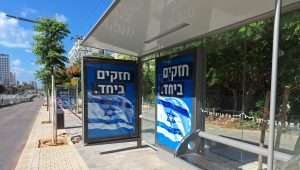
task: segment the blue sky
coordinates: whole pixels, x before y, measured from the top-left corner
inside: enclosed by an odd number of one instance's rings
[[[40,17],[46,17],[55,18],[60,21],[67,23],[71,32],[70,36],[64,40],[65,48],[67,53],[73,44],[73,40],[69,37],[79,35],[85,35],[92,27],[110,4],[112,0],[90,0],[86,1],[80,0],[1,0],[0,11],[0,53],[5,53],[10,55],[11,67],[13,72],[16,72],[18,81],[29,81],[34,80],[34,72],[40,67],[35,64],[35,56],[31,51],[31,47],[33,43],[32,36],[34,33],[33,24],[15,20],[6,17],[4,13],[8,14],[32,19],[36,19]]]

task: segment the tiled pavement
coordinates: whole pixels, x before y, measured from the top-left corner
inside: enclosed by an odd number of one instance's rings
[[[148,147],[144,148],[134,149],[125,149],[136,146],[136,142],[130,142],[109,144],[95,145],[89,145],[85,146],[82,142],[74,144],[75,147],[84,161],[85,161],[89,169],[94,170],[99,170],[97,169],[106,170],[171,170],[169,169],[176,170],[194,169],[194,168],[186,164],[175,161],[173,157],[167,158],[167,154],[159,153]],[[65,112],[66,129],[67,133],[73,136],[81,135],[82,131],[81,124],[82,126],[81,120],[76,117],[71,112]],[[121,150],[122,151],[113,152],[117,150]]]
[[[168,154],[159,153],[150,148],[125,149],[136,146],[135,142],[109,144],[95,145],[89,145],[85,146],[81,141],[78,143],[61,146],[41,148],[38,148],[38,140],[52,137],[51,136],[52,128],[51,124],[42,124],[41,122],[48,119],[48,114],[44,108],[42,108],[34,123],[30,136],[17,165],[16,170],[24,170],[28,169],[33,170],[61,170],[79,170],[84,169],[99,170],[97,169],[106,170],[128,170],[126,169],[135,170],[168,170],[170,169],[175,170],[194,169],[196,168],[179,161],[177,161]],[[71,112],[65,112],[65,130],[58,130],[58,134],[66,132],[70,137],[77,136],[82,134],[82,121]],[[252,169],[258,165],[250,164],[245,165],[244,169]],[[121,151],[113,152],[120,149]]]
[[[36,119],[26,145],[21,155],[16,168],[18,170],[76,170],[89,169],[94,170],[98,169],[105,170],[128,170],[126,169],[135,170],[170,170],[168,169],[179,170],[190,169],[188,165],[183,166],[173,162],[167,161],[165,157],[158,154],[157,152],[150,148],[133,149],[103,154],[103,152],[108,152],[119,149],[136,146],[136,142],[119,143],[115,144],[95,145],[84,146],[81,142],[77,144],[72,144],[61,146],[38,148],[38,143],[39,139],[49,139],[51,136],[52,128],[51,124],[43,124],[40,122],[48,120],[48,114],[44,108],[41,109]],[[65,112],[65,130],[58,130],[58,134],[67,133],[70,137],[74,136],[81,135],[81,120],[71,112]]]
[[[47,139],[51,138],[52,128],[51,124],[43,124],[40,122],[48,120],[48,112],[42,107],[36,119],[29,137],[27,142],[21,155],[16,168],[18,170],[28,170],[26,169],[33,170],[83,170],[88,169],[85,163],[81,158],[78,153],[72,145],[53,146],[51,147],[38,148],[38,143],[39,139]],[[64,130],[59,130],[57,134],[61,134],[65,132]]]

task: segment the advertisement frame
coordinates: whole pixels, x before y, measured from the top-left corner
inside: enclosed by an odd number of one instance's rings
[[[192,106],[191,129],[191,133],[196,130],[200,128],[203,132],[205,129],[205,100],[206,82],[205,78],[201,78],[206,75],[205,74],[206,70],[206,59],[204,51],[200,48],[191,48],[193,49],[188,49],[183,51],[156,58],[155,63],[156,70],[155,75],[156,73],[155,82],[155,89],[156,99],[157,100],[158,89],[157,86],[158,73],[157,64],[162,61],[165,60],[171,59],[179,56],[188,54],[192,54],[194,62],[192,64],[193,70],[193,74],[191,80],[193,81],[193,85],[194,87],[192,93],[193,93],[192,102]],[[172,150],[169,148],[159,143],[157,137],[157,101],[156,101],[155,108],[155,144],[160,148],[174,154],[177,150]],[[195,150],[198,150],[202,148],[200,148],[195,148]],[[195,151],[198,152],[200,151]]]
[[[59,89],[60,90],[64,90],[68,91],[68,97],[72,96],[70,95],[71,91],[75,92],[77,90],[74,88],[68,88],[62,85],[56,85],[56,97],[57,99],[59,95],[58,94]],[[74,95],[75,101],[77,100],[76,95]],[[68,109],[70,109],[69,107]],[[58,108],[58,105],[57,106]]]
[[[141,105],[140,98],[139,82],[138,80],[140,75],[138,71],[139,69],[139,64],[137,61],[133,60],[129,60],[109,59],[96,57],[84,56],[86,57],[82,57],[81,61],[82,61],[81,69],[82,87],[81,85],[83,97],[83,119],[82,123],[83,131],[82,137],[83,135],[83,141],[85,145],[89,144],[98,143],[111,143],[122,142],[137,141],[139,146],[141,135],[141,127],[140,129],[141,123],[139,118],[140,116],[140,103]],[[87,96],[87,89],[86,91],[87,83],[87,64],[102,64],[100,63],[113,64],[136,64],[134,83],[136,87],[136,104],[135,108],[136,118],[135,122],[136,128],[135,126],[136,131],[134,135],[132,136],[109,137],[105,138],[88,138],[88,117]]]

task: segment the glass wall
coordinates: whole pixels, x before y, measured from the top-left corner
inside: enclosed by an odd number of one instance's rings
[[[154,94],[155,88],[155,59],[147,61],[143,64],[143,93],[142,114],[142,139],[148,144],[155,145],[155,96],[155,92]]]
[[[202,47],[206,50],[207,56],[207,81],[205,131],[209,133],[255,145],[268,148],[269,130],[269,117],[272,56],[273,24],[273,18],[269,18],[251,23],[242,27],[207,37],[202,40]],[[294,157],[294,161],[286,162],[275,160],[276,169],[300,169],[299,163],[300,159],[300,112],[299,114],[300,99],[300,10],[293,10],[282,14],[281,21],[281,31],[278,69],[278,84],[277,95],[275,143],[275,150]],[[213,152],[223,159],[235,160],[241,163],[242,169],[262,169],[266,164],[266,158],[222,145],[217,147],[221,152]],[[214,146],[209,149],[214,151]]]
[[[269,132],[268,131],[269,108],[272,51],[273,29],[273,18],[263,20],[254,22],[238,28],[205,38],[202,43],[207,55],[207,80],[205,131],[211,134],[217,135],[254,145],[267,148]],[[219,158],[233,160],[239,163],[236,168],[247,169],[251,167],[254,169],[261,169],[266,166],[266,160],[258,155],[222,145],[217,145],[209,148],[214,151],[216,147],[219,152],[214,152]]]
[[[220,33],[211,35],[191,44],[173,49],[167,50],[165,54],[184,50],[188,48],[197,47],[203,48],[207,56],[206,87],[205,130],[207,133],[262,147],[268,149],[269,129],[269,117],[270,97],[273,37],[273,18],[267,18],[262,20],[253,22],[244,26],[233,29]],[[278,67],[278,79],[277,100],[275,128],[275,150],[293,158],[292,160],[287,162],[276,160],[274,162],[276,170],[287,170],[300,169],[300,53],[300,10],[284,10],[281,19],[281,31]],[[190,161],[205,169],[232,169],[259,170],[267,167],[267,158],[256,154],[231,147],[213,141],[205,140],[204,152],[197,156],[197,161]],[[147,143],[155,144],[155,81],[155,63],[153,59],[144,63],[143,103],[142,136]]]
[[[280,31],[281,35],[280,40],[280,54],[278,62],[278,77],[277,102],[275,128],[276,126],[275,135],[275,150],[281,152],[288,154],[293,156],[293,160],[286,162],[275,161],[276,169],[296,170],[300,169],[300,98],[300,10],[296,9],[287,13],[282,14]],[[283,3],[289,2],[291,0],[284,0]]]

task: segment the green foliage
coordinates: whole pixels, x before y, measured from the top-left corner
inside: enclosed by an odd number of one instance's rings
[[[143,84],[143,95],[145,100],[151,102],[153,102],[155,98],[155,90],[154,92],[155,86],[154,82],[155,78],[155,64],[154,60],[152,60],[145,62],[143,65],[143,77],[144,75]]]
[[[243,94],[253,98],[245,103],[246,107],[246,112],[250,112],[255,113],[256,117],[262,117],[262,113],[265,103],[266,93],[270,90],[272,57],[273,35],[273,18],[269,18],[264,20],[254,22],[241,27],[224,32],[208,36],[197,41],[160,52],[160,56],[168,55],[192,48],[200,47],[205,50],[207,57],[207,72],[206,76],[208,89],[213,89],[220,92],[219,97],[226,96],[231,92],[231,95],[242,96]],[[299,46],[300,34],[300,10],[284,14],[282,17],[281,28],[280,51],[279,63],[278,82],[279,96],[282,96],[281,91],[286,85],[292,89],[300,86],[300,50]],[[147,69],[147,66],[144,66],[145,84],[144,93],[148,95],[152,93],[152,88],[154,85],[154,79]],[[291,94],[290,103],[292,108],[296,108],[299,103],[294,94]],[[239,103],[237,109],[241,109],[242,104],[237,96],[234,103]],[[207,105],[214,105],[214,107],[220,107],[214,104],[210,104],[208,99]],[[208,98],[213,98],[216,96],[208,96]],[[153,63],[149,65],[155,65]]]
[[[58,82],[63,82],[64,77],[63,73],[65,69],[65,64],[68,60],[65,54],[63,40],[70,32],[66,24],[59,22],[54,19],[42,18],[38,22],[35,26],[35,30],[36,34],[34,36],[34,41],[33,52],[37,57],[37,63],[43,65],[42,69],[38,71],[36,75],[38,79],[42,80],[44,84],[48,84],[49,87],[50,79],[51,75],[53,74],[59,79]]]
[[[4,93],[6,90],[5,86],[1,85],[0,86],[0,94]]]

